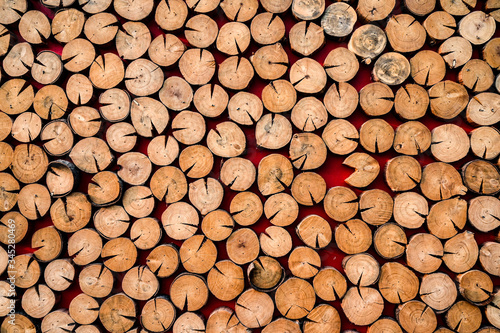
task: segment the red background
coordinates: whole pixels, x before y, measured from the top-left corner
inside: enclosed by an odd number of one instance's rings
[[[335,156],[329,152],[326,163],[315,171],[325,179],[328,188],[339,185],[348,186],[343,180],[354,171],[342,165],[345,156]],[[288,148],[277,151],[264,150],[256,147],[254,132],[254,127],[241,126],[247,138],[247,152],[242,156],[250,160],[257,166],[260,160],[266,155],[278,152],[288,157]],[[303,245],[295,233],[296,224],[310,214],[320,215],[329,221],[333,229],[338,225],[324,213],[323,204],[312,207],[300,206],[300,215],[295,223],[286,228],[292,237],[294,246]],[[328,247],[319,251],[323,266],[332,266],[343,272],[341,265],[344,255],[333,242]],[[48,213],[43,219],[30,223],[30,228],[24,240],[16,248],[18,255],[35,251],[30,246],[32,233],[36,230],[52,224]],[[398,155],[392,149],[382,154],[370,154],[378,160],[382,171],[369,188],[379,188],[393,195],[384,181],[383,167],[388,160]],[[54,309],[68,308],[72,298],[81,293],[76,279],[68,290],[62,292]],[[325,46],[312,57],[321,64],[332,49],[340,46],[347,47],[348,39],[338,41],[327,37]],[[371,81],[371,67],[361,63],[359,71],[355,78],[350,82],[358,91]],[[207,304],[200,312],[207,318],[214,309],[220,306],[234,307],[234,302],[221,302],[211,295]],[[342,319],[342,330],[353,329],[365,332],[367,327],[357,327],[351,324],[342,313],[340,301],[326,302],[338,309]],[[49,49],[61,55],[62,47],[51,37],[46,45],[34,46],[34,53]],[[358,129],[368,118],[359,107],[348,119]],[[267,82],[255,76],[247,90],[259,96]],[[494,233],[486,234],[473,230],[468,223],[465,229],[473,231],[480,247],[482,243],[496,239]],[[431,116],[429,110],[427,115],[419,120],[431,130],[445,122]],[[164,32],[154,23],[154,11],[146,20],[153,38]],[[30,9],[42,10],[51,20],[56,11],[44,7],[39,2],[30,0]],[[393,110],[382,118],[389,122],[394,129],[405,121],[396,117]],[[296,22],[289,9],[285,14],[280,15],[285,24],[287,33]],[[138,151],[147,155],[147,145],[151,139],[139,137],[134,151]],[[231,200],[237,192],[225,188],[225,196],[220,208],[228,210]],[[263,216],[252,228],[259,234],[272,224]],[[81,173],[81,181],[76,191],[86,193],[91,175]],[[472,129],[461,114],[450,122],[460,126],[468,132]],[[415,157],[423,166],[435,160],[428,151]],[[211,16],[221,26],[228,21],[219,7]],[[210,128],[214,128],[217,123],[228,120],[226,111],[218,119],[207,119],[207,133]],[[302,57],[291,52],[286,36],[283,43],[291,64]],[[96,54],[115,52],[114,41],[102,47],[96,47]],[[217,242],[218,260],[228,259],[224,242]],[[167,294],[173,277],[160,280],[161,288],[158,294]],[[384,316],[395,317],[395,306],[385,301]],[[121,292],[121,280],[124,274],[115,274],[115,284],[112,294]],[[165,203],[157,203],[153,215],[159,220],[166,207]],[[222,160],[216,156],[214,166],[210,177],[218,178],[218,173]],[[214,48],[208,48],[214,55],[219,65],[226,57]],[[176,66],[164,70],[166,78],[172,75],[181,76]],[[243,55],[247,58],[260,47],[253,41],[251,45]],[[146,258],[150,251],[140,251],[137,264],[144,265]],[[101,91],[95,88],[93,100],[88,104],[98,108],[98,98]],[[446,79],[457,81],[458,70],[448,70]],[[458,169],[466,162],[475,157],[470,153],[465,159],[453,164]],[[160,243],[174,243],[180,246],[182,242],[172,240],[164,234]],[[17,32],[17,22],[7,28],[16,34],[18,42],[23,41]],[[103,127],[98,135],[105,140],[105,132],[110,123],[103,121]],[[373,255],[382,266],[386,262],[371,248],[369,253]],[[408,237],[418,232],[428,232],[424,227],[417,230],[405,230]],[[399,0],[392,14],[405,12]],[[69,76],[66,72],[56,84],[65,87],[65,82]],[[480,47],[474,47],[473,58],[481,58]],[[443,263],[439,271],[445,272],[454,278],[455,274],[450,272]],[[444,315],[438,315],[438,326],[445,326]],[[279,259],[287,271],[287,275],[291,275],[287,268],[287,257]],[[179,31],[174,33],[187,45],[183,32]],[[113,12],[122,23],[127,22],[114,13],[112,4],[107,12]],[[438,45],[430,46],[428,42],[425,48],[437,51]],[[484,10],[484,3],[479,2],[475,10]],[[37,90],[42,86],[27,77]],[[256,185],[249,190],[260,195]],[[137,302],[139,314],[144,302]],[[385,28],[385,21],[374,23]],[[177,114],[169,110],[171,120]],[[109,169],[117,171],[116,162]],[[500,279],[494,278],[495,285],[499,285]],[[170,125],[164,134],[171,134]],[[405,263],[404,256],[396,261]],[[274,318],[282,316],[276,310]],[[68,257],[66,250],[60,258]],[[180,267],[174,277],[184,270]],[[114,153],[115,161],[121,154]],[[488,324],[483,314],[483,325]],[[216,74],[211,83],[217,83]],[[23,290],[18,289],[19,300]],[[357,194],[361,194],[362,190],[354,189]],[[320,136],[323,128],[315,132]],[[479,260],[475,268],[481,269]],[[327,88],[333,83],[329,78]],[[69,106],[67,116],[74,106]],[[17,144],[16,140],[10,139],[13,145]],[[323,303],[321,299],[317,298],[317,304]],[[356,151],[364,151],[360,145]],[[424,18],[415,17],[422,23]],[[82,267],[76,266],[77,274]],[[230,97],[235,93],[228,90]],[[414,54],[407,54],[408,60]],[[3,82],[8,79],[4,73]],[[92,220],[87,227],[93,227]],[[172,165],[179,166],[176,160]],[[405,83],[411,83],[410,77]],[[323,94],[317,97],[322,100]],[[42,283],[43,275],[38,283]],[[70,237],[66,234],[65,241]],[[125,61],[126,67],[130,61]],[[89,74],[87,69],[83,74]],[[124,88],[123,82],[119,88]],[[20,311],[20,301],[17,306]],[[326,1],[327,6],[332,2]],[[386,51],[391,48],[388,44]],[[298,98],[304,97],[299,93]],[[435,10],[439,10],[438,3]],[[284,78],[288,79],[288,72]],[[95,324],[100,325],[98,319]],[[399,86],[394,88],[395,93]],[[467,194],[466,199],[472,196]],[[350,3],[355,8],[356,4]],[[50,160],[56,159],[49,156]],[[194,15],[190,13],[188,18]],[[263,203],[265,198],[261,196]],[[106,331],[101,327],[102,332]]]

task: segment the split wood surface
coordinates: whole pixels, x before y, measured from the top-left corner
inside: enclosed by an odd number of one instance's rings
[[[365,0],[338,2],[319,0],[91,0],[0,0],[0,243],[0,333],[76,333],[305,332],[419,332],[500,333],[500,159],[500,38],[496,30],[500,17],[500,1],[450,0]]]

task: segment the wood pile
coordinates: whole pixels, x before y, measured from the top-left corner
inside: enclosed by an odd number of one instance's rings
[[[0,0],[0,243],[0,333],[114,333],[325,332],[500,333],[500,169],[500,38],[496,28],[500,19],[500,0],[449,0],[362,0],[339,2],[319,0],[40,0]]]

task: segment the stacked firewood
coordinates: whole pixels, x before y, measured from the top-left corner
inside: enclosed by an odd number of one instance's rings
[[[500,1],[452,0],[363,0],[340,2],[315,0],[71,0],[0,0],[0,213],[0,301],[1,333],[192,332],[337,332],[352,327],[369,332],[425,332],[500,333],[500,246],[495,237],[500,225],[500,161],[500,38],[496,38]],[[342,168],[351,168],[350,176],[339,180]],[[331,259],[332,250],[343,254]]]

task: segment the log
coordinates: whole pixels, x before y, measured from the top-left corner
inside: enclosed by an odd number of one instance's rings
[[[383,298],[376,289],[368,287],[351,287],[347,292],[342,301],[341,305],[344,312],[349,321],[356,325],[369,325],[376,321],[380,316],[384,308]]]
[[[375,250],[382,258],[387,259],[392,259],[397,258],[403,255],[407,244],[407,238],[405,233],[403,229],[394,223],[385,223],[377,228],[373,236],[373,243]]]
[[[456,22],[454,17],[445,11],[437,11],[432,13],[424,20],[423,24],[428,36],[434,41],[438,41],[445,40],[449,39],[455,32],[456,26]]]
[[[102,239],[96,231],[92,229],[81,229],[73,234],[68,240],[68,254],[72,259],[73,263],[77,265],[83,266],[91,263],[97,259],[100,256],[102,247]]]
[[[226,121],[216,125],[215,129],[210,130],[207,136],[207,147],[216,155],[225,158],[237,157],[243,153],[246,148],[246,138],[240,127],[236,124],[230,121]]]
[[[406,251],[406,260],[408,265],[419,273],[427,274],[435,272],[441,265],[444,252],[443,246],[439,239],[433,235],[425,233],[419,233],[410,238]]]
[[[488,63],[482,60],[478,59],[472,59],[467,62],[462,68],[459,74],[458,78],[460,83],[461,83],[469,89],[474,92],[482,92],[487,90],[493,85],[495,78],[492,69]]]
[[[203,178],[209,174],[213,167],[214,160],[212,152],[206,147],[201,145],[194,145],[186,147],[180,154],[179,157],[179,165],[181,169],[185,174],[187,176],[191,178]]]
[[[129,226],[130,218],[128,214],[124,208],[120,205],[112,205],[112,206],[100,208],[100,209],[96,211],[93,217],[94,225],[100,235],[107,239],[110,239],[118,237],[124,234],[127,230]]]
[[[326,161],[327,153],[327,149],[322,139],[318,135],[311,133],[298,133],[293,136],[289,148],[289,152],[290,158],[294,167],[300,170],[311,170],[319,168]]]
[[[443,261],[450,270],[457,273],[462,273],[471,269],[476,264],[479,251],[477,243],[474,238],[474,234],[469,231],[465,231],[465,232],[458,234],[447,241],[444,245],[444,251]],[[464,255],[460,255],[459,253],[465,253]]]
[[[379,319],[370,326],[368,327],[367,332],[370,333],[377,332],[381,332],[402,333],[403,332],[397,321],[391,318],[383,318]],[[409,0],[404,3],[408,4]]]
[[[314,20],[320,17],[324,13],[325,9],[325,0],[316,0],[312,2],[305,2],[297,0],[292,0],[291,10],[294,16],[298,20],[302,20],[307,21]]]
[[[181,111],[173,120],[171,126],[173,130],[173,135],[176,140],[183,144],[188,145],[192,145],[197,143],[201,141],[205,134],[205,120],[201,114],[190,111]]]
[[[401,326],[405,331],[420,332],[427,332],[434,331],[437,326],[437,319],[435,314],[433,310],[424,303],[416,300],[413,300],[400,305],[396,308],[396,316],[398,321]]]
[[[234,227],[234,221],[230,214],[223,210],[219,209],[211,212],[206,215],[203,219],[201,225],[201,229],[204,235],[209,239],[213,241],[220,241],[224,240],[231,235]]]
[[[212,53],[204,49],[193,49],[186,50],[180,59],[178,65],[181,73],[186,81],[193,85],[203,85],[208,83],[212,78],[215,73],[215,60]]]
[[[353,31],[354,25],[357,20],[357,15],[355,10],[349,5],[345,3],[335,3],[328,6],[325,11],[322,17],[321,21],[321,25],[325,32],[329,35],[333,37],[344,37],[349,35]]]
[[[432,140],[431,151],[436,160],[449,163],[458,161],[465,157],[469,151],[470,146],[467,134],[461,127],[453,124],[447,124],[436,127],[432,132]]]
[[[378,288],[383,297],[389,302],[395,304],[402,304],[412,300],[417,296],[419,289],[419,280],[413,271],[399,263],[395,262],[387,262],[382,267],[380,273],[380,278],[378,282]]]
[[[355,254],[365,252],[368,250],[372,243],[372,236],[371,231],[367,224],[361,220],[357,219],[352,219],[343,224],[340,224],[335,230],[335,240],[337,245],[341,251],[347,254]]]
[[[83,268],[79,275],[79,286],[82,291],[89,296],[97,298],[101,298],[105,297],[109,295],[113,287],[114,282],[114,278],[112,272],[103,265],[95,263],[87,266]]]
[[[165,330],[169,330],[172,326],[176,318],[176,312],[175,308],[168,298],[164,296],[158,296],[155,298],[151,299],[146,303],[142,309],[140,319],[141,324],[144,328],[150,332],[161,332]]]
[[[491,300],[494,286],[492,281],[489,275],[481,271],[477,270],[470,270],[462,274],[458,274],[456,278],[458,283],[458,288],[461,295],[468,301],[474,304],[480,305],[484,305],[488,304]]]
[[[28,112],[24,112],[16,117],[12,125],[11,132],[11,136],[18,141],[25,143],[29,143],[37,139],[41,131],[42,123],[41,119],[36,113]]]
[[[322,176],[316,173],[312,172],[302,172],[295,178],[291,186],[291,193],[295,200],[300,204],[306,206],[311,206],[320,203],[324,198],[326,194],[326,183]]]
[[[207,321],[206,326],[206,333],[214,333],[226,330],[232,330],[238,333],[244,333],[249,331],[240,321],[234,313],[234,310],[230,308],[223,306],[225,307],[219,307],[212,311]]]
[[[297,277],[304,279],[308,279],[314,277],[318,272],[321,265],[321,259],[318,253],[314,250],[308,247],[296,247],[290,254],[288,258],[288,266],[292,274]]]
[[[231,97],[227,106],[228,113],[230,119],[238,124],[243,125],[252,125],[260,119],[263,113],[263,105],[261,99],[255,95],[247,92],[242,91],[235,94]]]
[[[348,48],[338,47],[331,51],[327,56],[324,62],[324,67],[326,72],[330,78],[337,82],[345,82],[349,81],[354,78],[357,73],[359,69],[359,63],[354,53],[349,50]]]
[[[186,312],[179,316],[176,320],[172,328],[172,332],[175,333],[190,332],[205,331],[205,327],[204,318],[200,315],[196,313],[192,312]]]
[[[330,305],[326,304],[320,304],[310,311],[306,318],[306,320],[303,325],[303,331],[306,333],[311,333],[324,332],[326,331],[334,333],[340,333],[341,321],[340,317],[336,309]]]
[[[410,59],[411,71],[411,75],[414,80],[417,84],[431,86],[439,82],[444,79],[446,72],[446,68],[445,63],[442,57],[437,53],[433,51],[427,50],[423,50],[418,52],[415,56]]]
[[[468,122],[472,124],[477,126],[481,126],[492,125],[500,121],[500,119],[497,114],[497,104],[500,100],[498,94],[491,93],[485,92],[477,95],[472,98],[467,106],[466,115]]]
[[[170,31],[174,31],[179,29],[183,27],[188,14],[188,8],[185,1],[179,0],[171,0],[167,1],[161,1],[156,8],[155,15],[155,21],[158,25],[158,26],[164,30]],[[151,7],[154,7],[154,2],[151,2]]]
[[[62,50],[61,59],[64,65],[64,69],[76,73],[80,72],[84,70],[90,66],[95,58],[95,49],[92,43],[85,39],[81,38],[77,38],[64,45]]]
[[[422,172],[421,167],[417,160],[410,156],[401,155],[391,159],[386,163],[385,170],[385,179],[390,189],[394,192],[401,192],[410,190],[420,183],[422,178]]]
[[[282,148],[288,144],[292,137],[292,126],[289,120],[285,117],[279,114],[272,113],[263,115],[257,123],[255,129],[255,135],[257,146],[263,148],[276,150]]]
[[[382,190],[376,189],[364,191],[359,198],[359,209],[361,213],[361,217],[363,221],[371,225],[375,225],[376,226],[381,225],[389,221],[392,216],[393,208],[393,200],[390,195],[386,192]]]
[[[426,152],[431,145],[432,141],[432,135],[427,126],[417,121],[409,121],[402,124],[396,128],[393,147],[396,152],[407,155],[417,155]]]
[[[293,167],[289,160],[282,155],[278,154],[272,154],[263,158],[259,163],[257,177],[258,188],[262,195],[267,196],[281,192],[291,185],[294,176],[293,173]]]
[[[23,215],[15,211],[11,211],[4,214],[0,220],[0,242],[6,245],[9,244],[9,240],[13,238],[14,244],[16,244],[22,241],[26,235],[29,227],[27,219]],[[10,226],[14,226],[13,235],[9,237],[9,232]]]
[[[284,227],[290,225],[297,219],[299,212],[299,207],[297,202],[293,197],[286,193],[279,193],[268,197],[264,204],[264,213],[266,217],[272,224],[277,226]]]
[[[366,64],[370,64],[372,60],[382,53],[386,46],[387,42],[387,38],[385,32],[376,25],[369,24],[365,24],[356,29],[353,33],[348,44],[348,49],[360,57]],[[360,12],[359,7],[361,4],[366,5],[362,2],[358,7],[357,11],[360,16],[366,17]],[[377,4],[369,4],[373,10]],[[385,5],[391,6],[390,1]]]
[[[125,294],[133,299],[145,301],[154,297],[158,291],[160,286],[159,282],[155,275],[151,272],[147,266],[136,266],[127,271],[123,278],[122,283],[122,287]]]
[[[51,199],[50,194],[46,187],[42,185],[38,184],[30,184],[23,187],[19,192],[19,197],[17,202],[20,213],[24,215],[28,220],[36,220],[45,216],[49,209],[51,205]]]
[[[325,42],[324,29],[320,26],[314,23],[308,23],[308,21],[300,21],[293,26],[290,30],[288,34],[291,50],[299,54],[307,57],[313,54],[324,46]]]
[[[146,59],[136,59],[127,66],[124,78],[126,87],[129,92],[137,96],[149,96],[159,91],[162,86],[164,75],[159,66],[152,62]],[[140,36],[141,39],[146,37]]]
[[[325,211],[329,217],[335,220],[340,222],[344,222],[351,219],[357,214],[359,205],[357,196],[354,191],[346,187],[340,186],[329,188],[323,202]]]
[[[362,124],[360,128],[359,137],[359,141],[362,146],[368,151],[374,153],[382,153],[388,150],[392,147],[394,140],[394,131],[389,123],[382,119],[371,119]]]
[[[1,11],[1,19],[0,24],[11,24],[17,22],[27,10],[28,5],[27,1],[19,0],[13,1],[15,2],[5,4]],[[20,323],[29,322],[29,319],[26,318],[26,321],[21,318]],[[21,324],[21,327],[25,325]]]
[[[55,227],[62,232],[71,233],[75,232],[85,227],[89,222],[91,218],[91,213],[92,209],[90,201],[87,198],[85,194],[77,192],[73,192],[66,196],[58,199],[50,206],[50,216]]]
[[[495,242],[486,242],[481,245],[479,256],[479,260],[484,270],[489,274],[496,276],[500,276],[500,268],[496,265],[496,261],[500,254],[499,249],[500,251],[500,244]]]
[[[342,266],[347,278],[355,285],[359,287],[364,287],[372,285],[378,281],[380,273],[380,266],[374,257],[366,253],[358,254],[347,256],[342,260]]]
[[[207,301],[209,291],[205,279],[198,275],[188,273],[184,273],[177,276],[171,284],[169,293],[173,304],[182,311],[184,310],[191,311],[197,311],[205,305]]]
[[[166,203],[174,203],[182,199],[186,195],[188,190],[187,185],[187,181],[181,170],[172,166],[165,166],[156,171],[151,178],[150,183],[150,188],[153,194],[157,199],[163,201],[164,199]]]
[[[132,241],[127,238],[121,237],[110,240],[106,243],[104,245],[102,249],[101,255],[103,262],[106,267],[114,272],[124,272],[132,268],[136,261],[137,257],[137,249]]]
[[[275,298],[276,307],[282,315],[289,319],[299,319],[305,317],[311,312],[315,305],[316,297],[314,290],[311,284],[305,280],[298,278],[292,277],[279,286],[276,291]],[[297,294],[297,290],[302,291]]]
[[[306,94],[314,94],[318,93],[324,89],[326,85],[326,80],[327,80],[325,71],[321,65],[318,62],[311,58],[301,58],[292,65],[290,69],[290,81],[293,86],[298,92]]]
[[[216,298],[222,301],[229,301],[234,299],[242,293],[244,289],[244,274],[242,268],[229,260],[223,260],[216,263],[210,270],[207,277],[207,284],[210,291]]]
[[[500,132],[496,128],[488,126],[484,126],[475,129],[470,132],[470,144],[471,150],[476,156],[484,159],[491,160],[497,157],[500,153]]]
[[[360,90],[359,95],[360,101],[360,105],[364,112],[369,116],[378,116],[386,114],[391,111],[394,104],[394,95],[391,89],[388,85],[380,82],[374,82],[366,85]]]
[[[255,167],[251,161],[247,159],[238,157],[234,157],[226,161],[222,166],[220,172],[220,179],[224,184],[234,191],[246,191],[252,186],[255,181],[257,172]]]
[[[260,247],[265,254],[272,257],[277,258],[285,256],[292,250],[292,238],[287,230],[281,227],[271,226],[266,228],[262,234],[261,232],[259,239]]]
[[[229,210],[235,222],[243,226],[249,226],[255,224],[259,220],[262,215],[263,210],[263,206],[261,200],[255,193],[246,191],[238,193],[231,201],[230,205]]]
[[[31,45],[25,42],[26,43],[19,43],[13,46],[10,50],[4,57],[3,61],[2,66],[6,74],[12,77],[19,77],[25,75],[30,70],[34,63],[34,56],[33,51]]]
[[[4,212],[9,212],[17,204],[19,195],[20,186],[17,180],[11,175],[7,173],[2,172],[0,175],[0,185],[1,183],[0,192],[0,210]]]
[[[359,95],[357,91],[353,86],[348,83],[344,82],[340,82],[337,86],[336,82],[332,84],[329,89],[325,93],[323,101],[324,105],[329,113],[334,117],[339,118],[347,118],[354,112],[358,105]]]
[[[473,11],[468,14],[463,18],[459,22],[458,31],[462,37],[466,39],[470,42],[475,45],[481,45],[485,43],[490,40],[494,33],[496,29],[496,24],[495,19],[491,16],[481,11]]]
[[[246,228],[241,228],[233,232],[226,242],[226,249],[229,259],[230,259],[237,264],[241,265],[252,262],[254,260],[258,257],[260,249],[259,240],[256,234],[252,229]]]
[[[8,266],[7,274],[11,276],[15,276],[15,286],[19,288],[27,289],[32,287],[36,284],[40,277],[41,273],[41,269],[39,264],[32,254],[24,254],[22,255],[18,255],[13,258],[14,262],[12,266]],[[22,275],[17,273],[22,272]]]
[[[423,26],[412,16],[408,14],[399,14],[390,18],[385,29],[389,43],[395,51],[403,53],[413,52],[421,49],[425,42],[426,38],[426,32]]]
[[[389,52],[380,56],[375,63],[372,72],[373,80],[381,82],[388,85],[400,85],[407,79],[410,74],[410,64],[408,60],[404,56],[399,53],[395,52]]]
[[[196,108],[203,116],[213,118],[220,116],[225,110],[228,105],[229,97],[226,91],[220,85],[214,84],[212,88],[212,84],[207,84],[197,89],[194,95],[193,100],[194,104]]]
[[[125,91],[121,89],[117,88],[113,88],[107,90],[100,94],[99,101],[101,105],[99,110],[103,118],[108,121],[113,122],[117,122],[122,121],[129,115],[130,111],[130,104],[131,102],[129,94]]]
[[[124,208],[129,215],[138,218],[144,218],[152,213],[155,205],[154,198],[151,191],[149,187],[143,186],[133,186],[128,189],[124,193],[122,201]]]
[[[40,319],[46,317],[52,309],[55,304],[56,299],[54,293],[50,288],[43,284],[38,284],[30,288],[25,291],[22,297],[22,308],[26,313],[28,315],[33,318]]]
[[[240,2],[232,0],[223,0],[220,5],[221,8],[228,19],[232,21],[245,22],[253,18],[258,10],[258,0],[245,0]]]
[[[178,268],[180,262],[178,251],[174,245],[170,244],[161,244],[153,249],[149,254],[146,259],[146,263],[150,270],[157,276],[161,278],[165,278],[171,276]]]
[[[247,271],[248,279],[251,286],[255,289],[262,292],[269,292],[274,290],[281,284],[282,284],[285,278],[285,270],[277,260],[266,256],[261,256],[249,264]]]
[[[202,178],[194,182],[189,185],[189,199],[193,205],[197,208],[201,215],[205,215],[210,212],[218,208],[222,202],[224,191],[222,185],[216,179],[212,178],[207,178],[206,180]]]
[[[292,333],[300,333],[301,331],[299,325],[296,321],[292,321],[284,318],[278,318],[272,322],[267,325],[262,331],[264,333],[274,332],[279,331],[284,331]]]
[[[220,30],[217,36],[216,46],[219,51],[228,55],[239,55],[247,50],[250,44],[251,38],[250,29],[244,24],[240,22],[228,22],[223,25]],[[209,33],[209,27],[207,27],[205,34]],[[210,40],[210,38],[205,37],[204,39]],[[202,25],[198,25],[196,26],[203,27]]]
[[[278,16],[273,14],[273,12],[262,12],[264,13],[257,14],[252,20],[250,27],[251,36],[253,40],[259,44],[264,45],[268,45],[273,44],[280,41],[285,35],[286,31],[285,26],[282,19]],[[274,1],[278,7],[282,5],[283,1]],[[263,0],[261,3],[264,8],[266,5]],[[290,5],[292,1],[288,0],[287,1]]]
[[[161,220],[166,233],[169,237],[178,240],[183,240],[187,239],[195,234],[198,228],[199,220],[198,214],[195,208],[190,204],[183,202],[175,202],[167,207],[167,209],[162,213]]]
[[[464,185],[472,192],[483,195],[489,195],[497,193],[500,189],[500,173],[497,167],[493,164],[487,161],[481,160],[474,160],[467,163],[462,167],[462,176],[464,181]]]
[[[76,322],[81,325],[87,325],[91,324],[98,318],[100,305],[94,298],[82,293],[74,297],[70,303],[69,308],[69,313],[72,319]]]
[[[347,290],[347,284],[346,279],[339,271],[332,267],[327,267],[322,268],[315,276],[313,280],[313,285],[316,295],[323,300],[327,301],[331,301],[340,300],[345,294]]]
[[[493,294],[493,298],[491,303],[486,306],[485,313],[486,317],[491,324],[498,328],[499,324],[500,324],[497,317],[499,313],[499,309],[497,307],[500,300],[499,298],[499,294],[498,290]]]
[[[322,137],[329,150],[334,154],[341,155],[346,155],[351,153],[357,148],[359,139],[359,134],[357,129],[349,121],[342,119],[334,119],[329,122],[324,129],[322,133]]]
[[[44,142],[43,147],[46,152],[50,155],[55,156],[61,156],[66,154],[70,152],[72,147],[74,143],[74,136],[70,127],[65,120],[56,120],[50,122],[43,127],[41,132],[40,139]],[[49,162],[49,168],[51,164],[56,161]],[[67,185],[71,184],[70,181]],[[77,170],[75,167],[75,173]]]
[[[454,282],[446,273],[437,273],[427,274],[422,277],[419,294],[423,302],[424,302],[439,314],[449,309],[454,304],[458,294],[456,286]]]
[[[118,20],[113,14],[109,13],[101,12],[102,13],[97,13],[89,17],[84,26],[84,33],[88,40],[94,44],[99,45],[103,45],[108,43],[114,39],[119,29],[118,24]]]
[[[352,186],[360,188],[366,187],[372,183],[378,175],[380,170],[380,167],[378,163],[374,158],[367,154],[363,153],[353,153],[344,160],[342,164],[355,169],[355,171],[348,177],[345,180],[346,183]]]
[[[35,94],[32,86],[23,79],[11,79],[3,84],[0,93],[1,100],[0,103],[0,110],[9,115],[16,115],[26,111],[31,107],[34,101]],[[37,92],[37,95],[42,93],[48,89],[44,87]],[[34,107],[36,113],[42,117],[37,110],[36,104]],[[6,124],[7,128],[11,127],[8,122]]]
[[[274,302],[268,294],[252,289],[248,289],[240,295],[236,301],[235,306],[235,312],[237,317],[243,325],[251,329],[254,328],[260,328],[270,323],[272,319],[274,310]]]
[[[281,80],[271,81],[262,91],[262,97],[261,97],[264,107],[271,112],[275,113],[279,113],[286,112],[292,109],[296,103],[297,97],[297,93],[295,89],[293,84],[286,80],[280,79]],[[326,75],[325,80],[326,82]]]
[[[423,194],[429,199],[435,201],[448,199],[453,196],[458,195],[463,195],[467,192],[467,188],[463,185],[461,176],[455,168],[449,164],[441,162],[436,162],[427,165],[423,170],[420,184],[420,188]]]
[[[448,311],[446,315],[446,321],[448,326],[453,328],[459,332],[475,332],[481,326],[482,316],[480,308],[465,301],[459,301],[451,307]]]
[[[455,37],[451,37],[444,41],[440,46],[438,52],[443,58],[447,64],[451,68],[457,68],[463,66],[466,62],[470,60],[472,56],[472,46],[470,42],[466,39],[462,37],[456,36]]]
[[[179,154],[179,145],[175,138],[172,136],[159,135],[152,139],[148,145],[147,154],[152,163],[159,166],[165,166],[170,164],[175,161]]]
[[[215,264],[217,257],[217,248],[211,240],[202,235],[194,235],[184,241],[181,246],[179,252],[180,260],[185,270],[191,273],[202,274],[207,273]]]
[[[102,324],[108,331],[117,332],[125,332],[131,328],[132,328],[136,320],[136,305],[133,300],[122,293],[118,293],[106,299],[102,304],[99,311],[99,318]]]
[[[467,203],[465,200],[458,198],[452,198],[440,201],[436,203],[431,207],[427,217],[427,228],[429,229],[430,233],[441,239],[448,239],[454,236],[465,227],[467,216]]]
[[[310,215],[305,218],[298,224],[296,228],[296,232],[299,238],[308,246],[314,249],[319,249],[327,247],[330,243],[332,239],[332,231],[330,225],[326,220],[321,217],[317,215]]]

